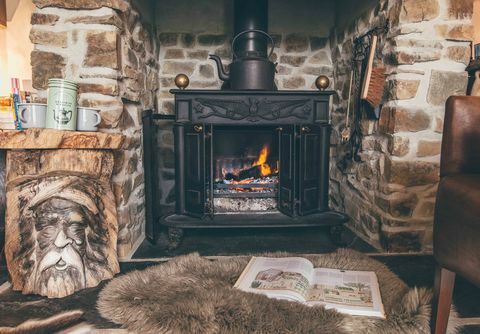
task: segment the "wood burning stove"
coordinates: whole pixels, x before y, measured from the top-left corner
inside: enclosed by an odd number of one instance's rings
[[[175,145],[175,181],[176,213],[160,220],[163,225],[168,226],[172,241],[181,235],[182,228],[235,227],[270,227],[336,225],[344,223],[347,219],[345,215],[329,210],[328,203],[330,127],[329,116],[329,100],[334,91],[277,91],[274,85],[274,64],[267,58],[268,0],[235,0],[235,36],[233,45],[234,57],[229,76],[224,73],[218,58],[220,79],[230,81],[219,90],[170,90],[175,97],[174,137]],[[144,117],[146,190],[147,216],[147,236],[155,240],[155,226],[154,189],[150,185],[153,174],[148,148],[152,144],[149,138],[151,119]]]
[[[330,126],[329,121],[329,98],[333,91],[229,91],[207,90],[173,90],[176,111],[174,127],[175,153],[175,180],[176,202],[175,214],[160,219],[161,224],[168,227],[172,240],[181,236],[183,228],[254,227],[296,227],[343,224],[347,219],[346,215],[329,210],[328,203]],[[150,169],[151,161],[146,161],[147,193],[147,206],[151,205],[149,179],[153,174]],[[154,211],[147,209],[147,223],[151,218],[155,224]],[[147,235],[154,239],[154,228],[147,226]],[[145,149],[145,154],[148,159],[149,150]]]

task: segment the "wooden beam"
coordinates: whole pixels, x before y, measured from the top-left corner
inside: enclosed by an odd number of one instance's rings
[[[6,27],[7,23],[7,19],[6,4],[6,0],[0,0],[0,27]]]

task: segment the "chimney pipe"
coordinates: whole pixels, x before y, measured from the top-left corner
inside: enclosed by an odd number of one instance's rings
[[[261,30],[268,34],[268,0],[234,0],[234,36],[246,30]],[[236,43],[234,52],[238,58],[252,56],[263,57],[267,57],[268,40],[264,35],[252,32],[241,36]]]

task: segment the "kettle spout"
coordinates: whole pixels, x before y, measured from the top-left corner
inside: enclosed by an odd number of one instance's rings
[[[219,78],[223,81],[228,81],[230,78],[229,74],[225,72],[220,57],[216,55],[210,54],[209,57],[209,59],[211,59],[215,61],[217,66]]]

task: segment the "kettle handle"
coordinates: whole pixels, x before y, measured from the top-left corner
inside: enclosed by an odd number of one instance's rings
[[[249,33],[251,32],[263,34],[265,36],[269,38],[272,46],[270,51],[268,54],[267,58],[270,58],[273,53],[275,45],[274,44],[273,38],[267,33],[261,30],[254,29],[250,29],[239,33],[233,38],[232,43],[232,50],[234,58],[238,58],[237,57],[235,54],[234,47],[235,43],[239,37],[247,33]]]

